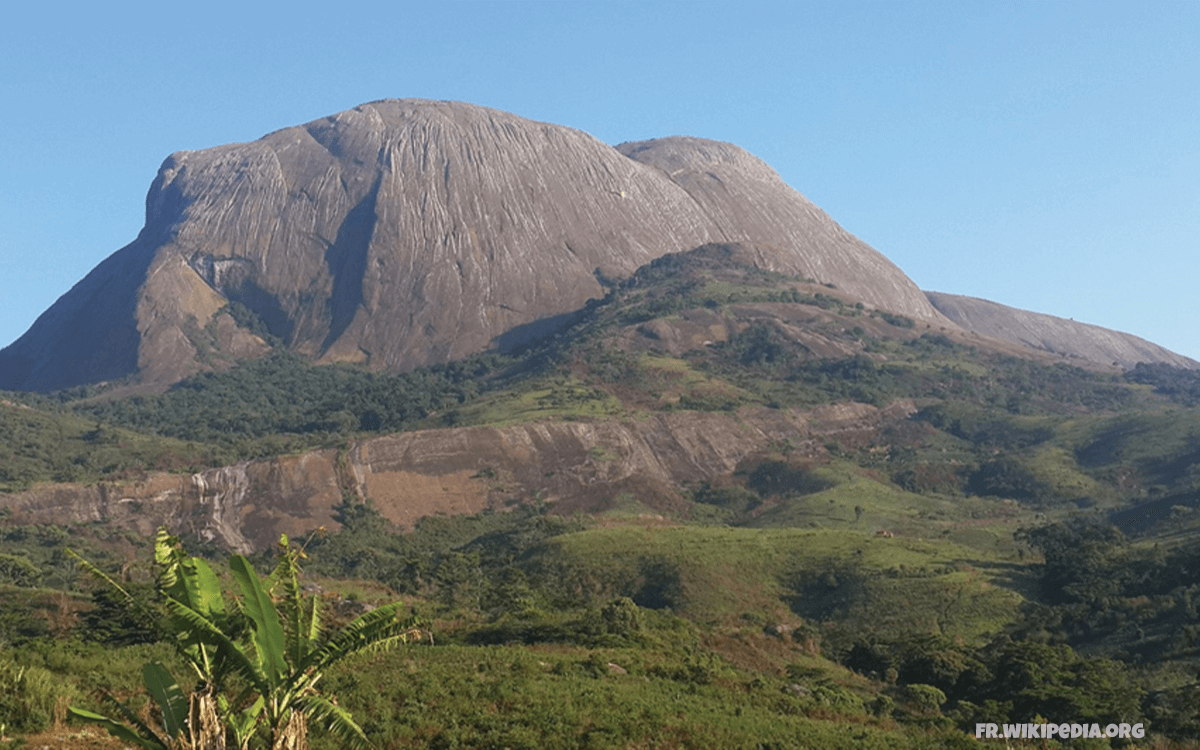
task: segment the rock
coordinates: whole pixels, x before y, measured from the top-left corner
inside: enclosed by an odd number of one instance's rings
[[[24,336],[0,352],[0,389],[47,390],[132,376],[143,385],[161,387],[202,369],[225,366],[268,350],[270,340],[254,333],[262,327],[286,347],[324,362],[356,362],[391,372],[444,361],[496,346],[512,346],[552,329],[568,314],[653,258],[715,241],[746,241],[763,267],[810,276],[887,310],[950,325],[898,268],[836,224],[764,164],[734,145],[678,137],[611,147],[580,131],[463,103],[387,99],[268,135],[258,141],[174,154],[164,162],[148,193],[146,225],[133,242],[106,259],[40,317]],[[232,315],[230,302],[240,303],[258,323]]]
[[[1200,363],[1133,335],[1049,315],[1014,308],[978,298],[933,292],[928,292],[927,297],[938,310],[964,329],[988,336],[1013,342],[1066,357],[1065,361],[1082,360],[1129,369],[1139,362],[1160,363],[1187,369],[1200,368]]]
[[[792,626],[781,623],[769,625],[763,630],[769,635],[784,639],[789,639],[794,629]]]
[[[685,190],[719,231],[711,241],[748,243],[757,246],[755,265],[769,270],[811,278],[822,283],[830,283],[849,296],[877,308],[923,320],[946,322],[931,311],[927,300],[915,284],[888,259],[846,231],[819,208],[789,186],[768,165],[734,144],[689,137],[673,137],[618,145],[617,149],[631,158],[655,167]]]
[[[742,461],[789,440],[798,455],[816,455],[822,443],[835,436],[874,430],[906,418],[916,405],[898,403],[886,409],[860,404],[828,405],[806,411],[747,407],[735,413],[663,412],[627,422],[547,422],[506,427],[472,427],[414,431],[364,440],[346,451],[341,469],[336,450],[320,450],[294,456],[247,462],[188,475],[153,473],[137,481],[47,485],[0,496],[0,509],[7,509],[9,523],[66,525],[103,522],[150,538],[160,524],[244,554],[269,548],[285,533],[295,539],[321,527],[338,529],[333,510],[343,502],[343,493],[371,499],[381,514],[397,527],[410,528],[424,516],[474,513],[540,497],[565,513],[596,510],[622,491],[635,491],[643,503],[678,509],[678,486],[733,473]],[[599,447],[611,458],[596,462],[592,453]],[[488,478],[505,476],[503,484]]]

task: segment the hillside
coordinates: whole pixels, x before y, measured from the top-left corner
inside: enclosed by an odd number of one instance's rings
[[[882,528],[922,529],[912,514],[929,519],[974,495],[1014,499],[1041,510],[1119,506],[1157,492],[1190,491],[1186,429],[1195,422],[1191,392],[1169,373],[1140,369],[1126,376],[1064,365],[1058,356],[1016,357],[1006,343],[865,307],[835,288],[757,267],[753,247],[710,245],[656,260],[563,323],[560,332],[505,358],[483,357],[400,375],[372,373],[348,365],[315,366],[298,357],[278,355],[185,380],[165,394],[114,400],[91,391],[38,401],[38,416],[41,434],[66,434],[75,423],[112,437],[60,448],[25,449],[26,473],[14,475],[0,503],[25,524],[102,519],[144,533],[162,523],[237,550],[262,549],[282,532],[295,535],[334,522],[334,509],[347,497],[371,500],[389,522],[406,529],[426,515],[470,513],[541,501],[560,514],[606,512],[630,499],[654,514],[716,513],[730,523],[770,525],[838,524],[858,505]],[[155,473],[158,453],[106,467],[90,452],[121,439],[111,426],[151,433],[180,463],[181,441],[189,441],[188,475]],[[1186,403],[1142,456],[1120,443],[1129,423],[1159,424],[1172,401]],[[770,472],[798,481],[822,470],[814,497],[790,497]],[[692,498],[699,486],[752,488],[741,500],[714,495],[712,510]],[[33,426],[14,424],[8,434],[30,446]],[[65,477],[81,484],[32,487],[37,480]],[[64,457],[39,465],[36,458],[57,452]],[[1005,515],[1001,504],[984,513]]]
[[[463,105],[385,101],[248,144],[171,157],[150,196],[147,229],[50,310],[26,337],[0,355],[0,373],[40,378],[69,365],[85,385],[49,393],[3,393],[0,419],[0,730],[28,733],[30,746],[106,746],[58,719],[66,703],[100,709],[97,690],[137,695],[140,664],[177,660],[146,542],[162,526],[218,564],[237,551],[265,570],[282,534],[303,548],[305,577],[283,585],[323,603],[331,628],[398,598],[415,609],[436,638],[391,654],[369,654],[329,673],[325,683],[380,747],[969,748],[978,721],[1147,722],[1153,747],[1187,746],[1198,730],[1195,536],[1200,532],[1200,374],[1189,363],[1128,336],[933,294],[962,324],[940,315],[903,275],[734,146],[683,137],[605,147],[584,134]],[[123,595],[87,579],[73,550],[96,562]],[[110,314],[128,316],[125,329],[97,339]],[[313,750],[343,746],[315,726]]]
[[[976,721],[1034,721],[1038,715],[1099,723],[1145,721],[1160,747],[1195,736],[1195,564],[1200,378],[1191,370],[1144,364],[1126,373],[872,307],[830,282],[764,268],[753,244],[712,244],[652,260],[560,322],[557,332],[512,349],[395,375],[281,352],[186,378],[162,394],[122,395],[119,388],[90,387],[47,395],[7,394],[0,413],[6,493],[0,494],[0,643],[0,672],[11,675],[20,710],[0,701],[0,720],[21,733],[49,727],[61,701],[100,709],[90,696],[96,686],[133,695],[141,662],[173,660],[164,623],[144,614],[158,602],[144,542],[161,523],[217,562],[234,549],[267,566],[281,532],[305,549],[303,589],[320,599],[333,626],[396,598],[416,607],[437,641],[365,657],[330,672],[324,682],[379,746],[846,747],[970,747]],[[132,603],[87,582],[65,546],[84,552],[133,592]],[[62,726],[32,743],[82,742],[76,727]],[[313,748],[338,748],[337,740],[314,729]]]

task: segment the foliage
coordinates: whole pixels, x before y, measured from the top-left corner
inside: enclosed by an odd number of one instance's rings
[[[0,553],[0,582],[25,587],[36,587],[42,582],[42,571],[26,557],[22,555],[15,555]]]
[[[1131,382],[1152,386],[1156,392],[1166,395],[1173,401],[1189,407],[1200,405],[1200,371],[1176,367],[1163,363],[1150,363],[1138,362],[1131,371],[1125,372],[1125,379]]]
[[[1076,461],[1084,470],[1101,479],[1141,488],[1151,498],[1177,494],[1187,494],[1200,487],[1200,411],[1191,408],[1163,411],[1144,410],[1098,421],[1080,430],[1072,444]]]
[[[907,732],[870,716],[858,691],[836,683],[820,686],[804,697],[783,692],[786,684],[779,676],[748,673],[690,644],[652,648],[523,647],[499,645],[483,647],[449,645],[356,660],[330,678],[356,714],[365,716],[364,729],[382,745],[398,748],[500,747],[517,748],[572,747],[601,748],[654,747],[676,750],[705,750],[718,747],[733,750],[821,748],[903,748],[959,746],[964,739],[957,731]],[[314,749],[323,750],[337,745],[315,738]]]
[[[826,477],[814,472],[810,466],[797,465],[783,461],[767,460],[756,465],[747,473],[747,486],[761,496],[778,495],[803,495],[816,493],[834,486],[834,482]]]
[[[99,422],[93,417],[82,417],[62,412],[60,405],[44,400],[37,400],[37,409],[7,401],[0,403],[0,493],[25,489],[40,481],[81,482],[106,477],[136,476],[155,468],[191,467],[210,464],[221,457],[204,446],[189,445],[180,441],[149,436]]]
[[[425,595],[447,607],[487,605],[500,611],[528,606],[513,595],[516,559],[546,539],[581,528],[579,522],[545,514],[545,508],[532,503],[503,513],[487,511],[471,516],[432,516],[421,519],[412,531],[402,535],[393,533],[373,505],[350,502],[337,509],[344,530],[335,535],[314,535],[305,542],[310,572],[336,577],[376,580],[401,593]]]
[[[70,710],[78,718],[100,724],[117,736],[151,750],[167,750],[176,746],[207,748],[226,741],[238,748],[248,748],[258,736],[272,750],[305,746],[308,720],[322,722],[349,746],[369,746],[369,742],[347,712],[319,694],[315,686],[328,668],[353,654],[386,648],[420,636],[414,619],[401,617],[401,602],[369,611],[328,637],[323,633],[318,598],[303,596],[298,581],[300,550],[290,547],[284,536],[279,561],[269,581],[264,583],[244,556],[231,557],[230,569],[242,595],[236,610],[227,609],[218,577],[203,559],[185,556],[175,539],[160,530],[154,555],[160,570],[158,587],[165,599],[177,649],[199,679],[198,687],[188,696],[163,666],[148,663],[143,670],[146,690],[160,706],[161,732],[141,720],[132,709],[109,695],[108,701],[131,726],[75,706]],[[236,675],[243,684],[232,701],[225,695]],[[271,596],[271,588],[279,588],[279,603]]]
[[[165,394],[134,397],[118,401],[87,401],[74,406],[75,410],[92,418],[185,440],[228,443],[282,433],[310,437],[309,445],[320,436],[359,432],[396,431],[412,427],[432,412],[461,405],[478,394],[481,382],[507,364],[497,355],[481,355],[457,362],[397,375],[374,373],[348,366],[315,366],[297,354],[278,352],[262,359],[246,362],[226,372],[206,372],[181,381]]]
[[[264,580],[245,558],[234,558],[226,575],[171,543],[160,545],[157,581],[116,573],[139,540],[112,538],[112,552],[87,551],[118,585],[81,593],[62,545],[102,533],[90,526],[5,526],[0,532],[0,634],[26,675],[78,691],[80,710],[143,722],[131,744],[194,744],[192,708],[222,717],[221,733],[236,747],[307,729],[300,710],[268,709],[257,697],[311,712],[313,747],[337,747],[364,736],[393,747],[942,747],[969,742],[950,722],[1024,720],[1053,711],[1076,718],[1144,715],[1175,738],[1195,734],[1194,676],[1200,665],[1200,555],[1191,552],[1200,522],[1200,432],[1192,372],[1140,365],[1124,377],[990,354],[921,322],[846,301],[837,291],[736,263],[734,250],[715,246],[654,261],[525,350],[391,376],[342,365],[318,367],[285,353],[189,379],[165,394],[119,399],[94,388],[0,404],[0,492],[51,479],[135,478],[154,468],[177,470],[345,441],[360,433],[470,424],[516,424],[538,419],[640,419],[649,410],[760,411],[855,401],[892,409],[825,437],[782,438],[739,462],[736,472],[699,482],[668,512],[564,518],[541,504],[469,516],[424,518],[411,533],[397,534],[371,504],[350,499],[335,511],[342,530],[305,539],[306,573],[325,576],[314,590],[331,599],[354,592],[324,624],[349,620],[368,606],[357,594],[403,595],[440,619],[437,648],[348,656],[339,664],[304,661],[338,641],[318,632],[316,598],[300,594],[296,546],[254,558],[273,574]],[[330,736],[323,725],[342,716],[310,690],[316,674],[363,729]],[[696,324],[692,350],[655,332]],[[94,688],[105,688],[127,708],[88,702]],[[246,326],[261,324],[235,305],[227,310]],[[620,502],[644,510],[639,497],[626,492]]]
[[[157,600],[157,592],[151,582],[124,582],[122,590],[116,590],[109,586],[97,586],[91,593],[92,607],[81,615],[85,639],[112,645],[129,645],[143,643],[153,643],[164,639],[167,635],[165,619],[166,613]]]
[[[1132,545],[1120,530],[1106,523],[1053,523],[1022,531],[1021,539],[1041,551],[1045,559],[1040,568],[1041,603],[1027,606],[1015,635],[1072,646],[1135,664],[1152,664],[1174,662],[1193,674],[1200,665],[1200,631],[1195,622],[1200,606],[1200,554],[1190,544],[1172,548]]]
[[[1035,717],[1069,717],[1074,722],[1107,724],[1120,721],[1132,722],[1142,715],[1141,700],[1147,693],[1129,669],[1111,659],[1082,657],[1069,647],[1001,637],[983,646],[971,646],[945,637],[929,636],[859,642],[844,657],[844,664],[854,669],[879,676],[890,674],[904,690],[900,694],[910,702],[920,704],[927,714],[945,702],[945,712],[958,718],[966,729],[977,721],[1018,723],[1035,721]]]

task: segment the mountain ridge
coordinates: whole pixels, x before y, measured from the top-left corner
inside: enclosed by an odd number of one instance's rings
[[[1046,314],[1029,311],[974,297],[927,291],[926,295],[937,309],[961,327],[980,334],[1025,345],[1036,350],[1044,351],[1130,369],[1140,362],[1165,364],[1186,369],[1200,369],[1200,362],[1168,350],[1135,335]]]

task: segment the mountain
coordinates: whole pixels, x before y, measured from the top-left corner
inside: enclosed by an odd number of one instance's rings
[[[154,632],[146,574],[125,596],[79,595],[77,549],[118,581],[160,524],[209,557],[228,551],[267,553],[284,533],[304,552],[304,590],[317,593],[335,624],[399,595],[433,616],[440,648],[415,648],[327,678],[346,709],[368,717],[372,743],[402,745],[418,728],[427,744],[468,746],[481,738],[564,747],[591,733],[615,745],[752,746],[893,747],[966,746],[983,705],[993,723],[1029,723],[1051,703],[1096,728],[1115,716],[1163,734],[1154,747],[1196,736],[1195,592],[1200,585],[1200,371],[1163,362],[1118,374],[1111,365],[1170,355],[1130,337],[980,301],[925,293],[737,147],[678,137],[607,148],[583,134],[464,105],[385,101],[248,144],[171,157],[150,192],[146,230],[96,269],[0,356],[0,379],[39,388],[118,377],[146,391],[195,372],[161,393],[0,394],[0,642],[55,658],[42,714],[103,684],[128,686]],[[1007,679],[1034,664],[1043,678],[1029,686]],[[486,347],[511,348],[422,367]],[[27,702],[0,721],[26,722]]]
[[[747,245],[715,243],[652,260],[550,335],[510,357],[481,356],[395,376],[344,366],[319,366],[287,351],[187,379],[166,393],[119,399],[21,397],[0,408],[0,515],[17,524],[78,523],[96,519],[146,535],[161,523],[233,549],[264,549],[283,532],[294,536],[336,522],[337,506],[348,498],[370,499],[386,520],[406,528],[422,518],[541,503],[561,514],[618,512],[632,504],[638,513],[686,518],[718,515],[725,524],[797,526],[845,522],[856,505],[869,505],[880,528],[929,532],[911,507],[969,508],[979,496],[1015,499],[1040,511],[1062,513],[1081,507],[1109,509],[1150,496],[1176,506],[1192,490],[1198,458],[1193,444],[1200,387],[1190,370],[1139,368],[1121,378],[1108,368],[1071,366],[1060,356],[953,327],[938,326],[867,307],[838,289],[760,268],[760,251]]]
[[[258,141],[174,154],[164,162],[148,193],[145,226],[133,242],[110,256],[44,313],[24,336],[0,352],[0,388],[41,391],[125,377],[146,386],[162,386],[204,369],[222,369],[279,345],[322,362],[357,362],[376,370],[398,371],[445,361],[497,346],[513,346],[554,327],[560,319],[655,257],[716,241],[743,241],[757,247],[764,267],[836,286],[872,307],[950,326],[898,267],[844,230],[759,160],[735,146],[692,138],[670,138],[610,147],[583,132],[468,104],[387,99],[268,135]]]
[[[1200,368],[1200,363],[1133,335],[1049,315],[1022,310],[978,298],[927,291],[927,298],[940,312],[963,328],[983,335],[1018,343],[1040,350],[1103,364],[1110,364],[1128,369],[1140,362],[1163,364],[1186,369]]]

